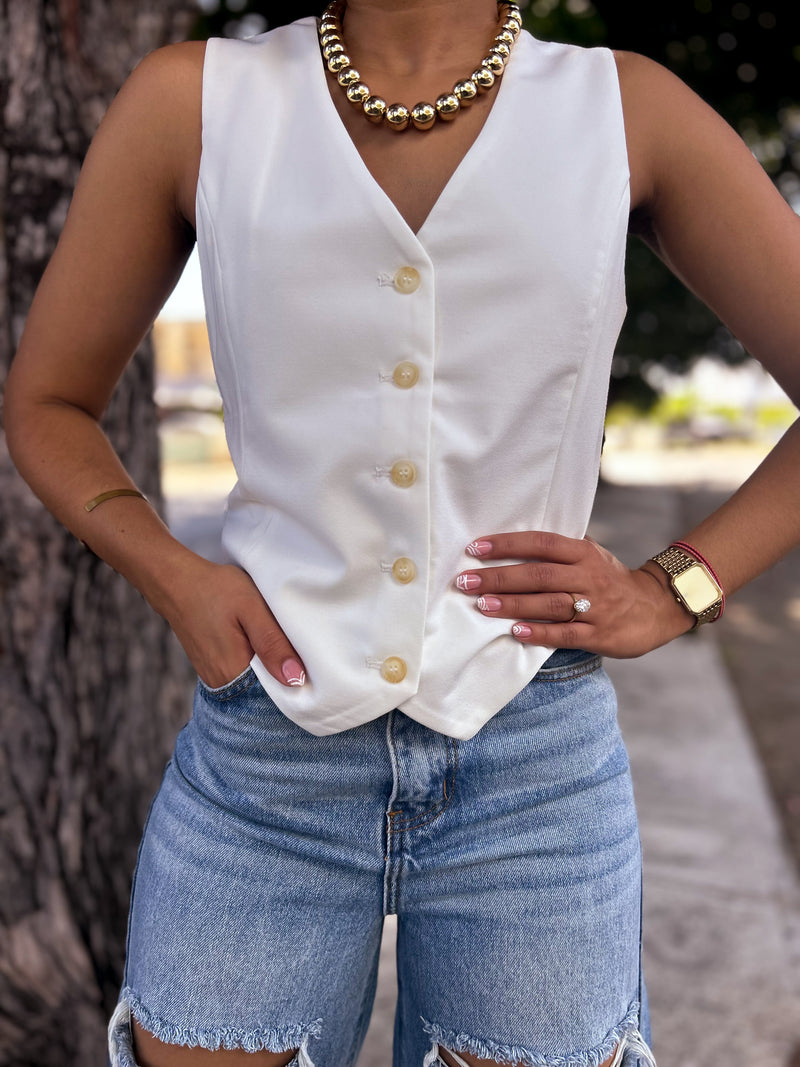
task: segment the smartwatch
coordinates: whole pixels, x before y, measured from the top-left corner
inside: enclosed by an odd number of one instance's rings
[[[696,619],[692,629],[696,629],[701,624],[715,621],[721,614],[724,602],[723,590],[709,568],[693,556],[679,547],[671,546],[650,558],[667,573],[675,599]]]

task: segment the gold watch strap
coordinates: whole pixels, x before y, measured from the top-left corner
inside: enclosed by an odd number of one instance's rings
[[[668,548],[651,557],[672,579],[676,577],[693,566],[700,566],[708,573],[708,568],[700,561],[681,549],[670,545]],[[719,615],[722,609],[722,598],[699,613],[693,612],[673,588],[675,598],[696,618],[692,629],[696,629],[699,625],[714,621]],[[718,584],[713,575],[709,574],[715,585]]]

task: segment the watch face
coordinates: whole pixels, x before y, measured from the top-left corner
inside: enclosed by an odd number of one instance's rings
[[[674,589],[680,594],[690,611],[695,614],[700,614],[719,601],[722,595],[721,590],[703,567],[699,564],[695,564],[673,578]]]

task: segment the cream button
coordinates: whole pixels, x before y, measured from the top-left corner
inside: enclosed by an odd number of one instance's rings
[[[404,294],[410,294],[416,291],[420,284],[420,274],[416,269],[410,266],[403,266],[395,273],[393,281],[394,286],[397,291]]]
[[[392,564],[392,574],[395,579],[402,584],[407,584],[413,581],[416,577],[417,572],[415,564],[411,559],[404,557],[400,557]]]
[[[419,368],[414,363],[407,361],[403,361],[396,366],[393,373],[393,378],[394,384],[403,389],[408,389],[413,387],[419,381]]]
[[[403,658],[392,656],[385,659],[381,666],[381,676],[388,682],[395,684],[400,682],[405,678],[407,671],[407,666]]]
[[[417,473],[415,465],[410,460],[399,460],[394,463],[390,470],[390,476],[392,481],[396,486],[404,488],[409,487],[416,481]]]

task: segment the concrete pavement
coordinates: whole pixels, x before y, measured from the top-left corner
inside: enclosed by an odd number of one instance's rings
[[[621,726],[630,755],[645,858],[644,968],[649,992],[654,1052],[661,1067],[800,1067],[800,881],[788,852],[759,761],[717,648],[712,626],[637,660],[606,662],[619,696]],[[675,489],[605,487],[598,497],[590,533],[632,567],[681,533]],[[358,1067],[390,1067],[394,985],[392,962],[394,922],[387,923],[375,1009]],[[213,556],[219,521],[216,509],[175,498],[169,509],[177,535]]]
[[[800,883],[759,760],[719,653],[713,627],[706,627],[636,661],[607,661],[607,668],[618,690],[620,721],[630,756],[644,852],[644,967],[650,999],[654,1051],[661,1067],[798,1067],[800,1052]],[[605,488],[598,496],[591,533],[632,567],[680,533],[676,490],[668,488]]]

